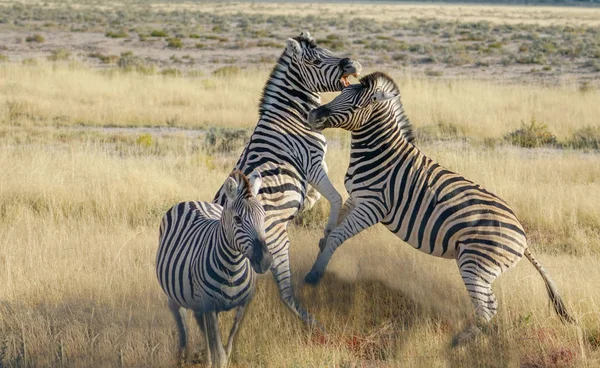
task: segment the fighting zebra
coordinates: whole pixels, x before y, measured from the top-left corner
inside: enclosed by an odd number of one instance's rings
[[[276,174],[262,172],[264,180],[270,175],[280,175],[280,185],[275,186],[264,183],[257,197],[266,211],[265,228],[267,244],[274,258],[272,270],[282,301],[305,322],[310,324],[317,323],[295,299],[292,288],[289,255],[289,243],[287,227],[300,208],[309,206],[318,198],[307,195],[307,185],[311,185],[330,202],[331,210],[325,231],[326,235],[335,227],[342,203],[342,198],[328,178],[324,158],[326,150],[326,141],[323,135],[310,129],[306,122],[307,113],[320,104],[320,92],[340,91],[349,84],[347,78],[352,75],[357,76],[361,70],[361,65],[355,61],[333,55],[330,51],[318,46],[306,31],[298,37],[288,39],[284,50],[265,85],[259,107],[260,118],[254,131],[234,168],[248,174],[256,167],[267,162],[278,164],[285,163],[288,167]],[[226,200],[222,187],[215,197],[215,202],[221,204]]]
[[[351,157],[344,184],[351,197],[346,205],[352,209],[321,245],[321,251],[305,280],[314,285],[320,280],[333,253],[344,241],[368,227],[381,223],[400,238],[420,251],[436,256],[456,260],[462,277],[476,311],[475,321],[454,339],[459,344],[479,332],[477,325],[489,321],[497,312],[497,302],[490,285],[500,274],[516,264],[525,255],[542,276],[556,313],[566,322],[574,322],[548,274],[528,249],[524,230],[511,208],[499,197],[478,185],[451,171],[444,168],[422,153],[406,137],[411,125],[403,110],[398,87],[390,77],[382,73],[374,73],[360,79],[360,83],[346,88],[333,101],[310,112],[308,122],[314,129],[339,128],[351,131]]]
[[[254,171],[248,178],[238,171],[234,171],[223,185],[227,199],[224,206],[205,202],[182,202],[172,207],[164,216],[160,227],[159,246],[156,261],[156,272],[158,280],[168,299],[168,306],[176,321],[179,339],[179,356],[185,360],[187,340],[185,325],[185,309],[191,309],[199,326],[205,337],[207,359],[216,367],[226,367],[233,345],[233,341],[247,306],[255,292],[255,272],[264,273],[271,267],[272,257],[267,248],[264,231],[265,212],[256,197],[261,184],[261,175]],[[234,322],[229,335],[226,349],[223,349],[217,317],[218,312],[230,310],[237,307]]]

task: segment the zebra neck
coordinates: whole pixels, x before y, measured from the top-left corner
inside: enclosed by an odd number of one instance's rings
[[[405,125],[408,120],[401,109],[391,114],[389,110],[383,111],[374,111],[371,116],[370,120],[359,129],[352,132],[351,148],[353,152],[352,157],[362,152],[367,153],[371,156],[392,149],[400,149],[409,144],[405,136]]]
[[[300,82],[301,75],[294,66],[290,57],[285,52],[279,59],[270,76],[263,90],[263,93],[259,108],[260,120],[269,122],[276,121],[287,121],[309,127],[306,123],[306,118],[309,111],[319,106],[321,101],[320,94],[311,91]]]
[[[213,255],[217,257],[220,261],[222,263],[227,266],[227,269],[240,268],[246,265],[245,259],[242,253],[234,249],[228,240],[227,240],[223,226],[221,225],[217,235],[217,242],[218,246],[212,248]]]

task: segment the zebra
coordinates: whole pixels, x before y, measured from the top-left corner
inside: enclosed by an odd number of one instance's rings
[[[271,267],[272,257],[266,245],[264,229],[265,212],[256,197],[261,184],[261,175],[255,170],[248,178],[239,171],[234,171],[223,184],[227,200],[223,207],[214,203],[192,201],[179,203],[167,211],[161,222],[156,267],[157,278],[168,299],[168,306],[176,322],[179,339],[179,356],[185,361],[187,340],[185,326],[185,309],[191,309],[199,326],[205,337],[207,359],[216,367],[225,367],[231,353],[233,342],[247,306],[255,292],[256,273],[264,273]],[[234,320],[225,350],[222,345],[217,317],[218,313],[237,308]]]
[[[350,131],[352,136],[350,163],[345,178],[345,186],[350,196],[349,204],[350,212],[320,245],[321,250],[305,281],[310,284],[318,284],[333,253],[344,241],[371,226],[381,223],[401,239],[420,251],[439,257],[456,260],[463,280],[475,309],[475,319],[454,340],[454,344],[462,343],[477,334],[481,325],[490,321],[497,311],[497,302],[490,285],[500,274],[516,264],[525,255],[541,275],[556,313],[565,322],[574,322],[548,273],[534,257],[528,247],[524,230],[511,208],[498,196],[458,174],[444,168],[425,155],[405,137],[410,137],[411,124],[402,107],[399,88],[393,80],[384,73],[376,72],[361,78],[359,83],[346,88],[331,102],[311,111],[307,122],[316,130],[335,127]]]
[[[297,37],[288,39],[285,48],[264,87],[259,107],[260,118],[235,167],[245,173],[266,162],[288,165],[277,174],[263,172],[263,177],[271,175],[282,175],[276,187],[264,184],[257,195],[266,212],[265,229],[268,246],[274,258],[272,271],[284,304],[307,324],[321,326],[296,300],[292,288],[289,255],[289,241],[286,227],[302,207],[304,211],[317,200],[319,195],[312,191],[307,192],[308,185],[312,186],[330,202],[331,210],[325,230],[325,236],[335,227],[342,203],[342,198],[327,176],[327,167],[324,161],[326,150],[326,139],[320,132],[313,131],[306,123],[307,112],[320,105],[320,92],[340,91],[349,84],[348,76],[358,76],[362,68],[359,62],[336,56],[326,49],[318,46],[308,32],[303,32]],[[221,204],[225,201],[224,187],[215,195],[215,202]]]

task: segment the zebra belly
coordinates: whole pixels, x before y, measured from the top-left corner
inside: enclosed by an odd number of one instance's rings
[[[394,225],[383,225],[388,229],[404,242],[408,244],[414,248],[424,253],[438,257],[449,259],[456,259],[457,253],[455,247],[448,247],[444,253],[441,246],[437,246],[431,251],[430,244],[425,244],[425,242],[412,241],[412,236],[408,240],[406,235],[408,235],[406,231],[395,231]]]

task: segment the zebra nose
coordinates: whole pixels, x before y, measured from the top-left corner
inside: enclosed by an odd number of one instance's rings
[[[345,76],[353,75],[358,76],[362,70],[362,66],[359,62],[352,60],[348,58],[344,58],[340,63],[340,65],[343,71]]]
[[[318,115],[317,109],[312,109],[309,113],[307,119],[308,124],[310,125],[314,123],[317,119],[317,113]]]

